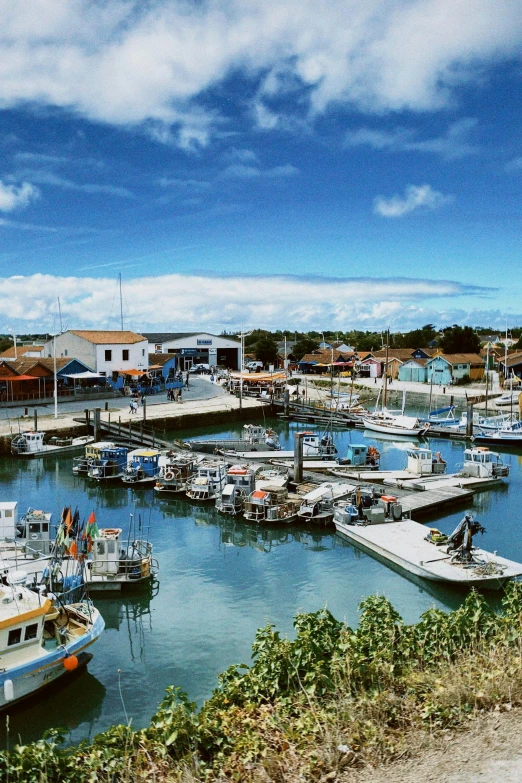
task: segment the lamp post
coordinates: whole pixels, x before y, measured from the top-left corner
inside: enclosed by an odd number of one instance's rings
[[[243,394],[243,379],[244,357],[244,338],[252,333],[252,330],[245,333],[242,329],[240,335],[241,344],[240,371],[240,393],[239,397],[240,401],[240,410],[242,410]]]
[[[56,333],[53,336],[53,359],[54,381],[54,418],[57,419],[58,417],[58,399],[57,378],[56,355]]]

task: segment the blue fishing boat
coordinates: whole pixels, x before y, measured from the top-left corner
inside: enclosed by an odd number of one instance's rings
[[[144,448],[129,452],[128,457],[128,461],[123,473],[122,480],[125,484],[142,485],[155,484],[159,476],[160,470],[159,462],[160,452],[156,449],[148,449]]]
[[[367,470],[378,470],[380,462],[380,454],[377,448],[373,446],[368,446],[359,442],[358,444],[349,444],[347,450],[345,459],[339,459],[339,464]]]
[[[129,451],[128,447],[116,446],[112,446],[101,449],[98,458],[91,461],[88,470],[88,477],[97,481],[105,481],[117,479],[123,477],[127,463],[127,459]]]
[[[421,418],[420,422],[427,423],[438,426],[454,426],[459,424],[460,418],[454,416],[455,406],[452,405],[439,409],[430,412],[427,418]]]

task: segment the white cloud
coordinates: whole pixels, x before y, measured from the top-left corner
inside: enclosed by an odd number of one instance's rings
[[[232,164],[223,171],[221,176],[227,178],[249,179],[262,177],[269,178],[281,178],[294,176],[299,173],[299,169],[290,164],[286,164],[265,169],[256,166],[241,164]]]
[[[19,187],[11,184],[6,184],[0,181],[0,212],[11,212],[14,210],[25,207],[39,196],[39,190],[33,185],[27,182],[23,182]]]
[[[243,277],[239,276],[221,277],[172,274],[131,279],[124,282],[124,299],[127,304],[126,324],[135,330],[208,329],[237,328],[239,324],[291,328],[383,328],[389,325],[402,329],[436,320],[437,300],[489,296],[491,289],[465,285],[454,281],[434,280],[299,277],[269,276]],[[117,282],[113,279],[89,277],[59,277],[51,275],[35,274],[0,279],[0,317],[15,323],[20,331],[50,330],[60,296],[62,315],[71,327],[115,327],[108,317],[112,311]]]
[[[73,190],[93,194],[103,193],[110,195],[114,195],[126,198],[133,198],[133,194],[128,189],[121,187],[108,184],[92,183],[77,183],[67,178],[62,177],[49,171],[36,169],[25,172],[35,183],[42,185],[47,185],[61,188],[67,190]],[[37,194],[36,188],[34,188]]]
[[[389,218],[394,218],[401,217],[418,209],[437,209],[453,200],[453,196],[448,196],[432,189],[430,185],[425,184],[420,186],[411,185],[407,185],[404,198],[398,195],[387,198],[383,196],[378,196],[374,199],[373,210],[376,214]]]
[[[336,101],[369,111],[433,110],[451,103],[456,85],[483,77],[484,65],[520,56],[522,33],[521,3],[511,0],[475,0],[471,12],[469,0],[364,0],[332,0],[317,10],[316,0],[281,0],[276,5],[262,0],[211,0],[205,3],[175,3],[165,0],[144,3],[139,0],[26,0],[22,3],[0,0],[2,35],[0,43],[0,108],[40,105],[60,107],[91,120],[124,126],[141,124],[159,140],[179,144],[188,149],[207,144],[219,116],[205,107],[205,96],[234,72],[250,80],[250,104],[261,128],[278,127],[283,110],[272,105],[278,98],[296,95],[311,115],[324,111]]]
[[[475,127],[477,121],[473,118],[463,118],[449,126],[446,132],[440,136],[426,139],[418,139],[413,129],[397,128],[391,131],[385,131],[366,128],[361,128],[355,131],[351,131],[346,134],[345,141],[348,147],[363,146],[369,146],[375,149],[404,152],[418,151],[438,154],[448,160],[452,160],[477,153],[479,148],[468,141],[469,132]]]

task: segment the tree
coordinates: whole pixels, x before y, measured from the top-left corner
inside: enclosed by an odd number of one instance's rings
[[[278,347],[277,342],[273,336],[269,334],[266,334],[258,340],[255,346],[255,354],[257,360],[263,362],[264,365],[276,363],[278,351]]]
[[[440,341],[440,346],[445,354],[464,353],[479,353],[481,345],[480,338],[473,328],[469,326],[462,327],[456,324],[451,327],[446,327],[443,331],[443,335]]]
[[[293,355],[299,360],[306,354],[310,353],[317,349],[319,345],[319,341],[313,338],[309,337],[303,335],[299,337],[294,346],[292,350]]]
[[[394,347],[401,348],[421,348],[425,347],[437,336],[437,332],[433,324],[428,324],[419,329],[402,334],[394,334],[392,337],[392,343]]]

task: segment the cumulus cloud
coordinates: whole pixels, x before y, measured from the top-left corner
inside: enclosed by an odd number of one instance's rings
[[[201,329],[217,330],[250,324],[272,328],[283,327],[304,329],[338,327],[384,328],[388,325],[403,329],[413,325],[417,326],[434,319],[433,309],[440,298],[488,297],[493,289],[442,280],[300,277],[293,276],[218,277],[172,274],[131,279],[124,283],[127,324],[136,330]],[[0,279],[0,315],[22,331],[50,329],[59,296],[63,315],[70,327],[101,328],[115,327],[108,314],[112,312],[117,283],[112,279],[35,274],[31,276],[16,276]]]
[[[27,182],[23,182],[19,187],[11,184],[6,184],[0,181],[0,212],[11,212],[17,209],[25,207],[39,196],[39,190],[33,185]]]
[[[290,177],[299,173],[299,169],[290,164],[286,164],[265,169],[263,169],[258,166],[239,164],[232,164],[223,171],[222,176],[226,178],[230,178],[249,179],[262,177],[271,178]]]
[[[397,195],[387,198],[381,195],[374,199],[373,209],[374,213],[386,218],[398,218],[419,209],[427,209],[432,210],[437,209],[453,200],[453,197],[445,195],[438,191],[432,189],[430,185],[426,184],[420,186],[412,185],[407,186],[404,197]]]
[[[446,132],[440,136],[424,139],[418,139],[413,129],[397,128],[391,131],[377,130],[365,127],[346,133],[345,144],[350,147],[363,146],[368,146],[374,149],[398,152],[410,152],[414,151],[438,154],[446,160],[452,160],[475,154],[479,151],[478,147],[469,142],[468,137],[471,130],[476,126],[477,122],[475,118],[463,118],[449,126]]]
[[[196,3],[174,3],[169,0],[110,0],[26,0],[22,3],[0,0],[2,35],[0,43],[0,107],[11,108],[24,104],[59,107],[89,119],[122,126],[142,124],[160,141],[175,142],[188,149],[207,144],[220,115],[208,108],[208,93],[234,73],[245,77],[246,102],[262,129],[278,127],[283,109],[273,106],[277,99],[294,97],[313,115],[324,111],[338,101],[366,111],[428,111],[451,103],[456,85],[482,76],[484,63],[520,56],[522,23],[519,3],[512,0],[475,0],[471,14],[469,0],[364,0],[332,0],[318,11],[315,0],[282,0],[276,5],[260,0]]]

